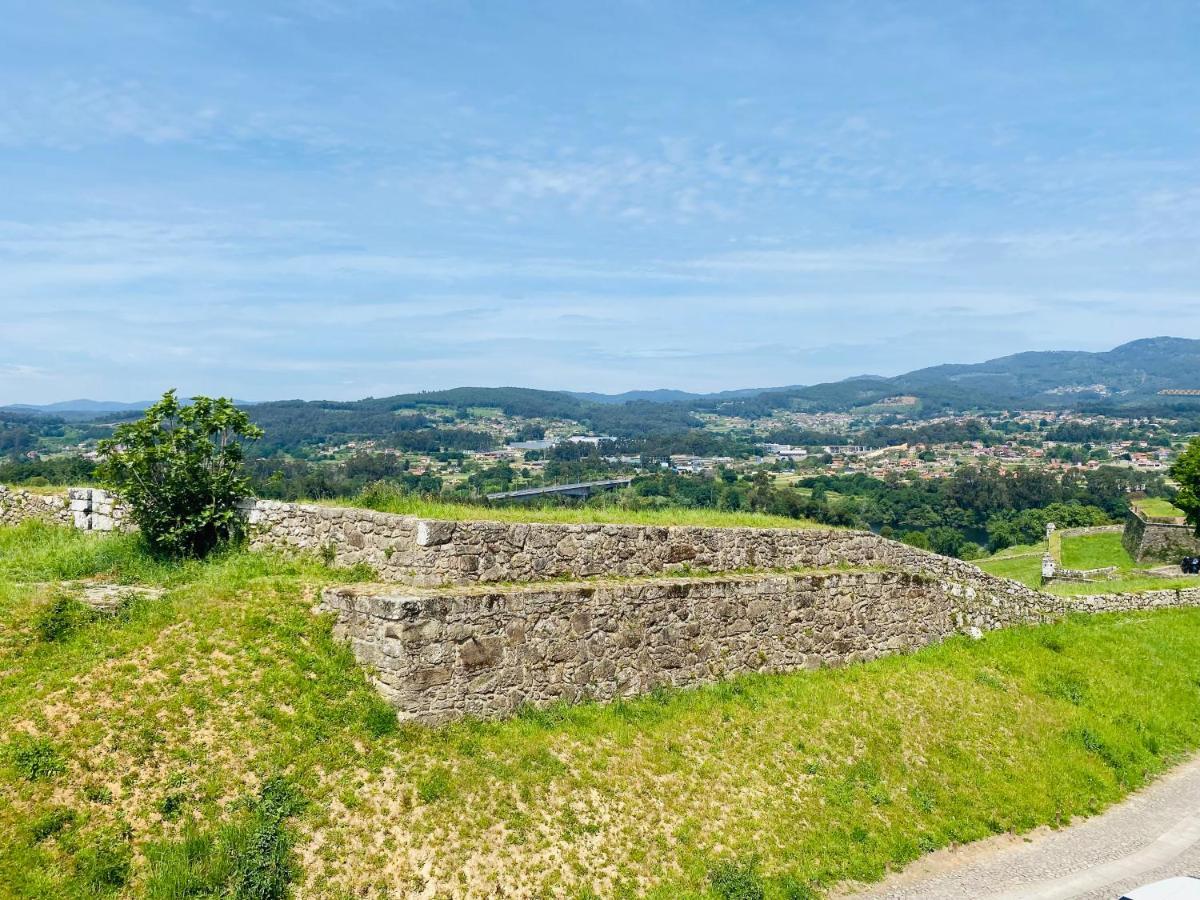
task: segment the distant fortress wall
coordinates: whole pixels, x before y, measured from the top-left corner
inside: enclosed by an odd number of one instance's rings
[[[1125,549],[1136,562],[1159,561],[1178,563],[1182,557],[1200,555],[1200,539],[1191,525],[1182,522],[1162,521],[1147,516],[1135,507],[1130,512],[1124,528],[1122,543]]]

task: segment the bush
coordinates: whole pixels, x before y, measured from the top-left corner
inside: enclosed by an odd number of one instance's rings
[[[176,557],[203,556],[222,543],[241,537],[244,525],[236,504],[249,493],[249,482],[242,470],[244,441],[257,439],[263,434],[231,400],[195,397],[187,407],[178,402],[172,389],[138,421],[116,427],[112,437],[98,444],[104,460],[97,473],[103,483],[122,496],[151,550],[158,554]]]
[[[1175,505],[1185,512],[1188,522],[1196,528],[1197,534],[1200,534],[1200,437],[1192,439],[1188,446],[1171,467],[1170,474],[1179,483],[1180,488],[1173,501]]]

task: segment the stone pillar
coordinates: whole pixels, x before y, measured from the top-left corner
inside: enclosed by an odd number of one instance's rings
[[[1041,571],[1043,582],[1051,580],[1055,577],[1056,571],[1056,563],[1052,555],[1048,551],[1043,555],[1042,562],[1042,567]]]

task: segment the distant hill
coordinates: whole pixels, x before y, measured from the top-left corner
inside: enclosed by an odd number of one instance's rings
[[[904,409],[927,413],[1006,409],[1087,408],[1101,410],[1138,409],[1200,410],[1200,398],[1159,395],[1161,389],[1200,389],[1200,340],[1163,337],[1133,341],[1106,352],[1058,351],[1021,353],[974,364],[945,364],[890,377],[863,375],[824,384],[698,394],[669,389],[634,391],[613,395],[503,387],[465,387],[351,401],[280,401],[251,404],[239,401],[268,433],[262,446],[269,452],[356,439],[377,439],[402,448],[476,449],[491,445],[495,438],[479,428],[469,411],[483,408],[498,409],[515,418],[550,418],[577,422],[581,430],[627,438],[675,435],[673,446],[681,446],[680,433],[702,436],[703,423],[695,413],[705,411],[752,417],[769,415],[773,410],[851,411],[896,397],[915,397],[920,405]],[[55,417],[77,421],[131,417],[150,404],[84,400],[0,408],[0,414]]]
[[[1159,390],[1200,387],[1200,340],[1166,337],[1136,340],[1105,352],[1065,351],[1040,351],[1019,353],[976,364],[947,364],[922,369],[894,377],[862,376],[837,382],[767,392],[752,398],[710,404],[731,413],[793,406],[818,410],[845,410],[870,405],[897,395],[917,396],[925,408],[945,410],[1075,408],[1098,404],[1123,407],[1179,403],[1179,398],[1159,396]]]
[[[150,401],[137,402],[99,401],[88,399],[77,399],[41,405],[27,404],[13,404],[3,408],[45,413],[55,415],[65,413],[91,413],[137,411],[143,410],[152,405]]]
[[[154,401],[123,402],[119,401],[100,401],[88,399],[78,399],[39,405],[35,404],[13,404],[0,407],[0,411],[6,411],[54,416],[71,420],[83,420],[106,414],[123,414],[140,413],[152,405]],[[234,400],[240,406],[252,405],[252,401]],[[186,404],[191,401],[185,398],[181,401]]]
[[[767,392],[793,389],[791,388],[750,388],[729,390],[711,393],[694,393],[673,389],[634,390],[616,394],[610,394],[587,392],[565,392],[570,396],[587,402],[606,404],[620,404],[640,401],[656,403],[687,403],[698,401],[755,396]]]

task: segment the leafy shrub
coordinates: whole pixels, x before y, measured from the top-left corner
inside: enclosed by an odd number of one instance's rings
[[[764,900],[764,887],[758,872],[757,860],[753,859],[741,861],[723,861],[712,868],[709,877],[710,886],[715,894],[722,900]]]
[[[10,764],[22,778],[28,781],[44,780],[61,774],[65,769],[65,763],[60,754],[47,739],[22,735],[13,739],[6,749],[5,756]]]
[[[116,491],[130,507],[131,515],[151,549],[161,555],[179,557],[202,556],[224,542],[236,539],[243,534],[243,521],[236,506],[249,492],[249,481],[242,472],[243,442],[261,437],[262,433],[228,398],[194,397],[190,405],[181,404],[171,389],[140,420],[118,426],[111,437],[98,445],[104,460],[97,472],[102,482]]]
[[[95,620],[98,614],[75,597],[65,592],[60,592],[47,604],[41,608],[35,619],[34,626],[39,639],[44,642],[54,642],[62,640],[78,628]]]

